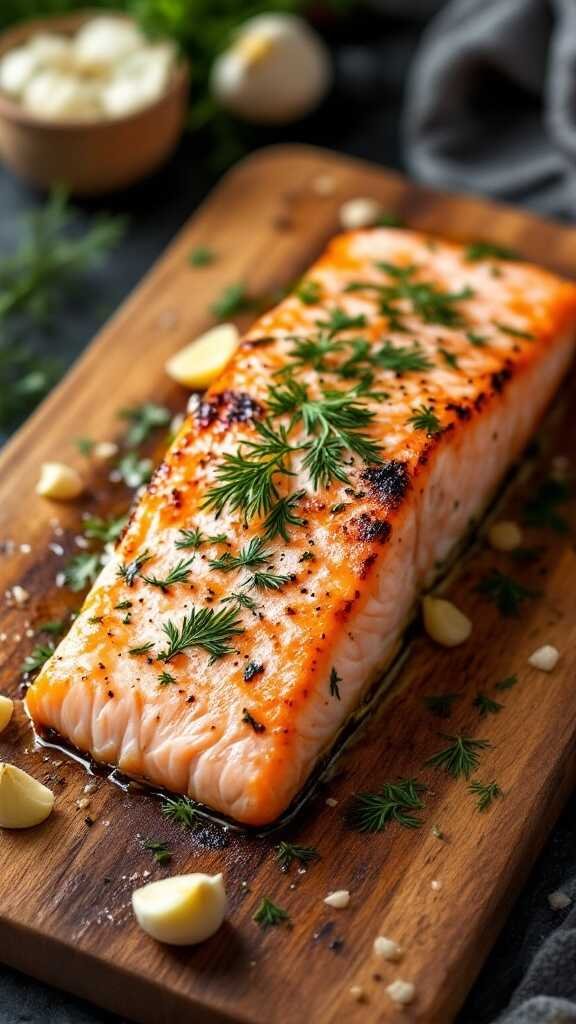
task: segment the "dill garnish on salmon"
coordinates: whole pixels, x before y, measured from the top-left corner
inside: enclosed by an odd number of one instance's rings
[[[337,236],[292,296],[260,318],[246,336],[229,368],[191,412],[139,503],[114,558],[103,570],[73,625],[28,692],[26,704],[36,725],[53,729],[96,760],[203,803],[242,822],[259,825],[274,821],[289,805],[346,720],[392,656],[421,591],[492,496],[509,465],[518,457],[553,395],[571,359],[576,327],[576,288],[537,267],[500,257],[494,274],[494,253],[445,243],[411,231],[379,228]],[[131,600],[129,617],[120,611]]]

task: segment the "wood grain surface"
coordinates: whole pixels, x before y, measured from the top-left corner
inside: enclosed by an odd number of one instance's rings
[[[177,1020],[266,1022],[415,1021],[446,1024],[453,1019],[576,778],[576,702],[574,684],[576,625],[575,550],[570,533],[528,528],[525,544],[542,549],[536,561],[521,565],[477,542],[446,589],[474,620],[473,639],[452,652],[436,648],[417,630],[389,695],[339,761],[338,768],[281,836],[263,838],[203,824],[186,831],[162,817],[158,799],[144,791],[128,792],[99,777],[88,808],[77,808],[88,778],[82,767],[52,750],[37,748],[21,707],[0,741],[0,757],[22,766],[55,789],[57,809],[43,827],[0,835],[0,959],[143,1024],[166,1024]],[[212,323],[208,306],[227,284],[243,280],[254,296],[266,296],[299,277],[337,227],[337,208],[346,197],[373,195],[413,226],[460,240],[480,237],[515,247],[528,257],[570,276],[576,268],[576,233],[522,213],[466,197],[445,196],[416,187],[396,175],[320,150],[283,146],[255,154],[228,175],[63,382],[3,452],[0,463],[0,569],[1,691],[21,696],[20,667],[39,622],[59,617],[80,602],[54,582],[67,557],[76,551],[83,511],[111,512],[126,506],[127,491],[108,480],[109,469],[78,455],[72,440],[80,435],[108,441],[123,433],[117,410],[150,399],[183,411],[188,396],[163,373],[165,358]],[[224,872],[230,903],[228,922],[201,948],[163,948],[138,930],[130,912],[130,892],[145,879],[191,870]],[[395,824],[378,835],[361,835],[346,828],[342,814],[351,795],[401,776],[416,776],[429,785],[421,829],[406,830]],[[422,765],[443,744],[442,731],[490,740],[477,776],[483,782],[497,780],[505,795],[481,815],[465,784]],[[520,474],[499,514],[517,519],[554,454],[574,452],[576,432],[568,388],[554,409],[539,465]],[[75,462],[86,476],[87,496],[72,506],[51,504],[33,494],[40,463],[51,458]],[[505,619],[477,590],[478,579],[491,567],[511,573],[540,595],[525,602],[520,617]],[[280,838],[317,848],[322,858],[303,872],[281,873],[273,851]],[[263,895],[289,911],[293,926],[261,931],[251,918]],[[547,675],[527,666],[529,654],[542,643],[555,643],[563,655],[555,671]],[[416,984],[416,999],[403,1013],[393,1007],[385,987],[398,977]],[[395,939],[406,951],[400,964],[375,959],[371,948],[378,933]],[[448,692],[460,694],[449,721],[433,717],[422,698]],[[174,854],[167,868],[155,864],[142,839],[165,840]],[[216,248],[218,260],[203,269],[190,267],[188,252],[200,244]],[[505,707],[483,718],[472,702],[479,691],[489,692]],[[323,904],[329,890],[350,889],[350,907],[337,911]],[[495,691],[495,684],[515,672],[519,680],[513,690]],[[323,197],[315,190],[319,176],[328,176],[335,188]],[[18,583],[30,596],[20,607],[9,591]],[[364,999],[357,1003],[349,989],[361,985]]]

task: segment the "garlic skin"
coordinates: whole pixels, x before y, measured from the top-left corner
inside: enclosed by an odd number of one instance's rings
[[[0,695],[0,734],[6,729],[10,722],[14,711],[14,702],[9,698],[3,695]]]
[[[274,124],[285,124],[303,117],[318,106],[331,85],[332,73],[328,50],[319,35],[299,16],[286,14],[263,14],[245,21],[232,46],[217,58],[212,69],[210,82],[212,94],[222,106],[240,118],[251,123]]]
[[[54,500],[72,500],[76,498],[82,493],[84,486],[81,476],[74,468],[62,463],[52,462],[42,464],[40,478],[36,486],[36,493],[44,497]]]
[[[54,803],[54,795],[52,791],[25,772],[12,764],[0,763],[0,827],[12,829],[22,829],[36,826],[45,820],[51,813]]]
[[[168,877],[144,886],[132,892],[132,907],[139,925],[145,932],[157,941],[173,945],[191,945],[203,942],[217,931],[224,919],[227,903],[222,874],[212,875],[197,873]]]
[[[238,329],[233,323],[224,323],[208,331],[170,357],[165,366],[168,376],[179,383],[194,390],[201,390],[209,386],[224,370],[237,349],[240,337]]]

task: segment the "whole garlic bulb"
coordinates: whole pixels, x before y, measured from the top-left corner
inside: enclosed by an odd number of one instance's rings
[[[211,72],[211,87],[213,94],[222,106],[244,120],[255,123],[281,124],[299,119],[316,108],[330,87],[332,74],[328,51],[318,34],[300,17],[286,14],[263,14],[247,20],[238,33],[233,45],[216,59]]]

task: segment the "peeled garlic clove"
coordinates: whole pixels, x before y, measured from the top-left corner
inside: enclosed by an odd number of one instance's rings
[[[95,119],[101,112],[98,97],[98,89],[94,83],[87,83],[72,75],[55,70],[44,70],[35,74],[25,88],[22,98],[23,106],[31,113],[39,117],[50,119]]]
[[[12,700],[4,695],[0,695],[0,734],[7,727],[12,717],[14,708],[14,704]]]
[[[495,550],[505,552],[511,551],[521,546],[523,538],[522,531],[518,524],[512,521],[499,521],[494,523],[489,527],[488,534],[488,539],[491,547]]]
[[[111,81],[102,89],[101,98],[104,110],[110,116],[125,116],[157,100],[167,89],[175,60],[175,51],[171,44],[160,44],[145,47],[132,54],[119,64]]]
[[[139,925],[145,932],[158,941],[174,945],[187,945],[200,943],[215,933],[221,925],[226,911],[226,897],[222,874],[212,876],[198,873],[171,877],[150,883],[134,891],[132,895],[132,906]]]
[[[422,599],[422,605],[424,626],[428,635],[436,642],[442,646],[451,647],[459,645],[467,640],[471,634],[472,626],[470,621],[452,602],[438,598],[427,596]]]
[[[204,389],[209,385],[223,372],[236,350],[239,340],[239,332],[234,324],[224,323],[210,330],[172,356],[166,364],[166,373],[180,384],[193,389]]]
[[[81,476],[74,468],[62,463],[54,462],[49,462],[42,465],[40,478],[36,487],[36,493],[44,497],[55,500],[72,500],[76,498],[82,493],[84,486]]]
[[[74,62],[72,41],[64,36],[51,33],[40,33],[29,40],[28,46],[38,63],[47,68],[67,71],[73,69]]]
[[[128,19],[111,16],[102,16],[91,19],[81,27],[74,40],[74,54],[78,65],[84,69],[104,70],[146,44],[146,39],[136,24]]]
[[[328,51],[319,35],[300,17],[287,14],[263,14],[247,20],[241,28],[233,45],[216,59],[211,74],[211,90],[222,106],[249,122],[277,124],[286,123],[303,117],[318,105],[328,90],[332,75]]]
[[[51,812],[54,804],[54,794],[45,786],[28,774],[15,766],[10,764],[2,763],[0,767],[0,827],[18,829],[36,826],[45,820]]]
[[[339,212],[339,218],[341,226],[346,230],[354,230],[375,225],[382,214],[383,210],[381,205],[376,199],[359,197],[348,200],[341,205]]]
[[[20,97],[28,83],[37,69],[39,63],[38,58],[30,46],[23,46],[10,50],[0,61],[0,89],[11,96]]]

